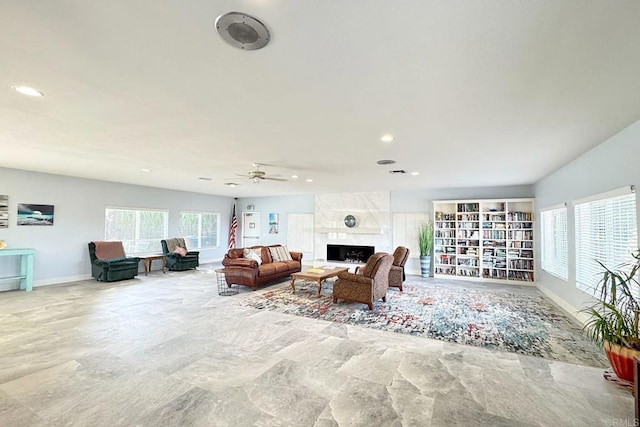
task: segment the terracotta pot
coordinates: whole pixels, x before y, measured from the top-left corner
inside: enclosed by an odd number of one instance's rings
[[[634,356],[640,357],[640,351],[610,343],[605,340],[604,345],[605,353],[616,375],[621,379],[634,383],[634,369],[635,363]]]

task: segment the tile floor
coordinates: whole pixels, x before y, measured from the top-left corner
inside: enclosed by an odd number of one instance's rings
[[[243,286],[237,296],[218,297],[213,263],[191,272],[156,272],[131,280],[114,283],[83,282],[37,288],[32,292],[13,291],[0,293],[0,426],[437,426],[599,426],[634,425],[632,395],[604,380],[600,369],[452,344],[421,338],[240,307],[237,302],[253,293]],[[530,288],[519,288],[524,292],[536,292]],[[433,279],[422,279],[427,287]]]

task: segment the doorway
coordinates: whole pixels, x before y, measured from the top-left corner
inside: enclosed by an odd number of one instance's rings
[[[242,247],[248,247],[255,246],[260,244],[260,212],[243,212],[242,217]]]

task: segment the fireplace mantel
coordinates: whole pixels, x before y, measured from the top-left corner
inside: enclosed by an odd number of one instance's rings
[[[345,227],[337,228],[319,227],[314,229],[316,233],[334,233],[357,234],[368,234],[379,235],[384,234],[384,229],[378,228],[366,228],[362,227],[350,228]]]

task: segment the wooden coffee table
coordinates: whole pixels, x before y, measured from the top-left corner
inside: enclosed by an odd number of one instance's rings
[[[299,279],[317,282],[318,286],[318,296],[320,296],[321,289],[322,283],[325,279],[337,276],[341,272],[348,271],[348,268],[338,267],[333,268],[316,268],[310,269],[304,272],[300,272],[291,274],[291,282],[292,292],[295,292],[295,281]]]

